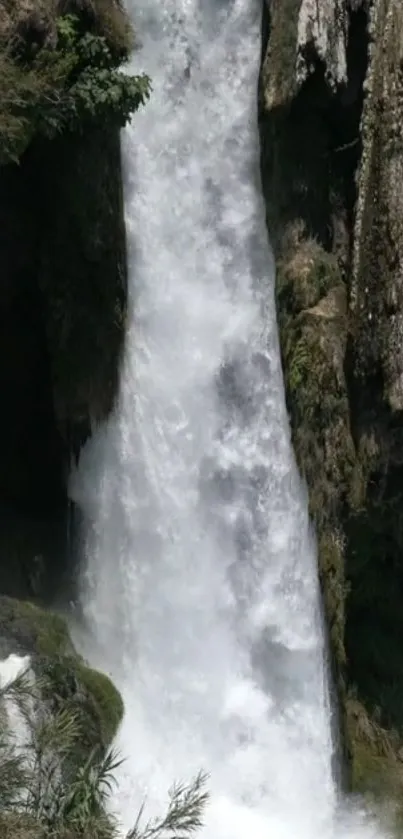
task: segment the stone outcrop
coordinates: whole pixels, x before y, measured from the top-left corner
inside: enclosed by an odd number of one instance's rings
[[[401,608],[403,581],[403,519],[401,513],[403,482],[403,259],[401,178],[403,162],[403,6],[396,0],[274,0],[265,6],[263,21],[263,57],[259,96],[262,181],[266,200],[268,227],[277,262],[277,304],[286,391],[296,455],[309,489],[311,514],[316,524],[319,563],[336,681],[344,723],[344,745],[355,788],[403,792],[398,757],[403,732],[403,717],[399,697],[403,688],[403,621]]]

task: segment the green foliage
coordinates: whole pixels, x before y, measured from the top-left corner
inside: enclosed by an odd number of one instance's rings
[[[43,48],[27,55],[18,41],[12,38],[0,44],[0,161],[17,160],[35,135],[41,135],[49,139],[67,131],[82,132],[88,123],[95,127],[105,125],[123,127],[134,112],[150,97],[150,80],[147,75],[131,76],[120,69],[122,54],[113,50],[106,36],[83,30],[79,17],[68,15],[58,20],[58,36],[56,49]]]
[[[84,755],[97,744],[104,751],[108,748],[116,733],[123,717],[124,710],[122,698],[110,679],[104,674],[88,667],[77,654],[73,656],[57,656],[38,661],[38,672],[46,678],[46,698],[56,710],[67,709],[78,718],[83,732],[78,751]]]
[[[312,351],[307,341],[303,337],[295,343],[293,350],[291,363],[288,372],[288,382],[290,391],[294,393],[297,392],[311,372],[312,370]]]
[[[186,839],[202,826],[202,815],[208,800],[208,794],[205,789],[205,785],[207,778],[203,773],[199,773],[191,785],[178,784],[173,787],[169,794],[170,800],[166,815],[160,819],[155,819],[147,822],[143,826],[141,821],[143,816],[144,804],[140,810],[135,825],[129,832],[127,839]]]
[[[92,751],[84,762],[72,771],[75,764],[72,754],[83,734],[79,718],[67,709],[50,713],[41,700],[51,687],[44,678],[34,681],[24,672],[12,682],[0,689],[0,826],[2,838],[10,836],[22,839],[117,839],[119,832],[115,819],[107,813],[108,799],[113,789],[115,772],[122,762],[113,750],[109,750],[100,761],[96,750]],[[127,835],[127,839],[188,839],[202,824],[202,816],[208,798],[205,788],[206,777],[201,773],[188,785],[179,785],[172,789],[167,813],[160,819],[149,821],[142,825],[144,805],[140,810],[133,828]],[[25,724],[26,735],[24,744],[16,744],[9,723],[6,704],[12,701],[18,710]]]

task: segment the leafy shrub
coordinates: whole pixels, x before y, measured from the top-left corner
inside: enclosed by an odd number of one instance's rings
[[[89,122],[93,127],[105,124],[123,127],[134,113],[150,96],[150,80],[147,75],[131,76],[121,70],[122,52],[113,49],[106,36],[86,31],[78,16],[67,15],[58,19],[58,37],[55,49],[46,47],[31,49],[17,38],[8,36],[0,45],[0,163],[18,159],[35,135],[51,138],[66,131],[82,131]]]
[[[116,839],[119,834],[117,822],[107,811],[108,800],[113,788],[114,772],[122,762],[112,749],[100,760],[96,750],[92,751],[82,765],[72,771],[75,761],[70,758],[82,734],[79,718],[66,709],[50,714],[39,697],[46,686],[40,679],[33,682],[28,673],[22,673],[15,680],[0,688],[0,829],[2,837],[18,839]],[[202,814],[208,798],[205,788],[206,777],[200,773],[190,784],[172,787],[167,813],[161,818],[143,823],[144,806],[141,808],[134,825],[125,839],[188,839],[202,824]],[[8,719],[7,704],[10,700],[18,710],[26,733],[20,744],[16,740]]]

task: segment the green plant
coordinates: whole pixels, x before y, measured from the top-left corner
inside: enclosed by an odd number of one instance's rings
[[[126,839],[185,839],[202,826],[202,815],[208,800],[208,794],[205,790],[206,775],[199,773],[191,785],[187,786],[182,784],[174,786],[170,792],[170,801],[166,815],[161,819],[148,821],[143,827],[141,823],[144,807],[144,804],[140,810],[134,828],[130,831]]]
[[[58,19],[56,48],[51,49],[44,47],[27,56],[17,38],[10,37],[0,45],[0,163],[18,159],[34,136],[41,135],[49,139],[65,131],[81,132],[89,122],[92,126],[109,125],[124,126],[134,112],[149,98],[151,86],[148,75],[132,76],[120,70],[121,63],[129,57],[113,49],[106,36],[85,30],[77,16],[67,15]]]
[[[0,689],[0,827],[2,837],[17,837],[23,839],[115,839],[119,835],[117,822],[108,812],[108,801],[113,789],[115,772],[122,762],[112,748],[100,758],[98,749],[93,749],[83,763],[77,767],[72,756],[82,735],[79,718],[68,709],[50,711],[46,700],[42,698],[49,688],[45,678],[34,681],[27,671]],[[188,785],[178,785],[172,788],[167,812],[162,818],[142,823],[144,804],[141,808],[134,825],[127,835],[127,839],[188,839],[202,824],[202,816],[208,797],[205,787],[206,776],[201,773]],[[10,701],[18,710],[23,728],[23,736],[19,744],[15,739],[9,723],[7,705]]]

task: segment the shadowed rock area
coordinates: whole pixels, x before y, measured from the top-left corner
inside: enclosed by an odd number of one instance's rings
[[[76,14],[84,30],[102,35],[115,55],[123,54],[130,42],[128,24],[119,4],[105,0],[58,0],[12,2],[4,0],[0,3],[0,67],[1,73],[0,148],[7,153],[0,170],[0,329],[2,409],[0,419],[0,591],[15,596],[53,597],[65,586],[66,542],[68,523],[67,480],[71,457],[77,457],[93,423],[107,417],[114,404],[124,332],[126,297],[126,267],[119,132],[113,124],[84,124],[84,131],[65,131],[50,139],[42,136],[34,105],[44,86],[46,102],[52,95],[51,81],[34,58],[42,49],[50,65],[58,39],[57,22],[61,15]],[[12,104],[17,91],[24,98],[26,117],[20,119]]]

